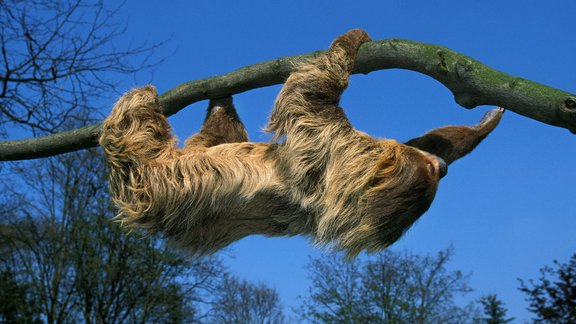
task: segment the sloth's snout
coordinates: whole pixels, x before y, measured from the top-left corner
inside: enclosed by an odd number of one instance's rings
[[[442,158],[438,157],[436,157],[438,164],[438,166],[439,178],[443,178],[447,174],[448,170],[448,166],[446,162]]]
[[[429,162],[429,168],[433,168],[433,170],[429,170],[434,174],[437,174],[439,179],[443,178],[447,173],[448,169],[448,165],[444,159],[433,154],[423,151],[421,151],[427,158]]]

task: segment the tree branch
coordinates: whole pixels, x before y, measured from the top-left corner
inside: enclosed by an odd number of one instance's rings
[[[494,70],[473,59],[441,46],[397,39],[368,42],[360,48],[354,73],[368,73],[376,70],[396,68],[411,70],[425,74],[439,81],[453,93],[457,103],[466,108],[473,108],[479,105],[491,105],[500,106],[525,116],[551,125],[565,128],[576,134],[576,95]],[[165,115],[170,116],[194,102],[237,94],[253,89],[283,83],[294,66],[323,52],[319,52],[285,57],[245,67],[224,75],[184,83],[161,95],[159,99]],[[0,160],[18,160],[40,158],[78,150],[96,146],[101,125],[94,125],[70,131],[62,132],[47,136],[22,140],[0,141]]]

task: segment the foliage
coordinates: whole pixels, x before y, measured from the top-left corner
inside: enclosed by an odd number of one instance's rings
[[[8,323],[41,323],[38,315],[37,302],[31,294],[31,287],[28,285],[18,283],[11,269],[7,267],[0,272],[0,295],[0,321]]]
[[[480,303],[482,306],[484,317],[479,318],[478,320],[480,323],[493,324],[503,324],[511,322],[515,319],[513,318],[506,318],[507,309],[504,307],[504,303],[500,300],[498,298],[496,294],[489,294],[484,296],[480,299]]]
[[[454,300],[456,295],[464,295],[470,291],[466,276],[459,271],[449,271],[446,266],[453,254],[453,249],[439,252],[436,256],[420,256],[406,252],[402,253],[386,250],[373,257],[362,261],[350,262],[342,261],[339,256],[329,256],[311,261],[310,267],[312,285],[309,296],[304,300],[302,311],[304,319],[319,323],[453,323],[459,323],[471,319],[471,306],[462,308],[456,305]]]
[[[576,252],[566,264],[562,264],[555,260],[554,263],[555,267],[545,267],[540,270],[541,276],[537,281],[531,280],[526,283],[522,280],[520,280],[521,285],[520,290],[528,295],[527,300],[530,304],[529,310],[537,315],[537,320],[554,323],[576,323]]]

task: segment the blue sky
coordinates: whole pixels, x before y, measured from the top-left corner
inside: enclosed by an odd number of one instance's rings
[[[442,45],[474,58],[496,69],[571,92],[576,92],[576,35],[573,23],[576,12],[576,2],[570,0],[549,2],[535,1],[240,1],[137,1],[129,0],[118,15],[129,24],[124,41],[169,41],[155,54],[168,58],[154,70],[126,79],[119,92],[150,82],[163,92],[183,82],[225,73],[244,66],[283,56],[299,54],[327,48],[334,37],[352,28],[364,28],[374,39],[401,38]],[[473,153],[452,165],[431,208],[393,248],[410,250],[419,253],[435,253],[452,245],[456,253],[450,267],[472,274],[470,282],[475,291],[472,298],[488,293],[497,293],[509,309],[509,315],[522,320],[530,318],[517,278],[537,278],[539,269],[557,259],[564,263],[576,250],[576,210],[572,185],[576,182],[576,152],[573,148],[576,138],[566,130],[550,126],[507,112],[498,128]],[[376,136],[406,140],[443,125],[475,123],[489,107],[466,110],[457,105],[449,91],[433,79],[410,71],[387,70],[353,77],[349,89],[343,96],[342,104],[355,127]],[[309,283],[305,266],[309,259],[324,252],[310,245],[306,237],[276,238],[250,237],[235,244],[223,254],[233,272],[250,280],[263,282],[277,289],[286,305],[298,305],[297,295],[306,295]],[[261,131],[280,86],[275,86],[235,96],[236,107],[253,141],[265,141],[269,137]],[[193,104],[170,119],[177,135],[182,139],[199,129],[207,103]]]

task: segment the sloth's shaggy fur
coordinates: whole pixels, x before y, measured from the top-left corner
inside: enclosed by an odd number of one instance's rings
[[[118,217],[124,224],[162,233],[172,241],[194,253],[210,253],[250,234],[262,234],[271,236],[304,234],[312,237],[317,244],[328,244],[353,256],[365,249],[371,251],[381,249],[395,242],[429,207],[436,193],[438,182],[445,171],[444,158],[448,164],[471,151],[498,123],[502,110],[494,110],[476,127],[454,126],[440,128],[405,144],[391,140],[377,139],[354,129],[338,105],[340,96],[347,86],[359,46],[371,38],[362,30],[353,30],[335,39],[327,53],[299,67],[290,75],[278,97],[267,128],[274,136],[273,143],[250,143],[230,99],[212,100],[202,130],[187,140],[183,149],[178,149],[169,125],[160,111],[155,87],[149,86],[133,90],[120,98],[105,121],[100,141],[110,164],[110,185],[113,200],[120,210]]]

